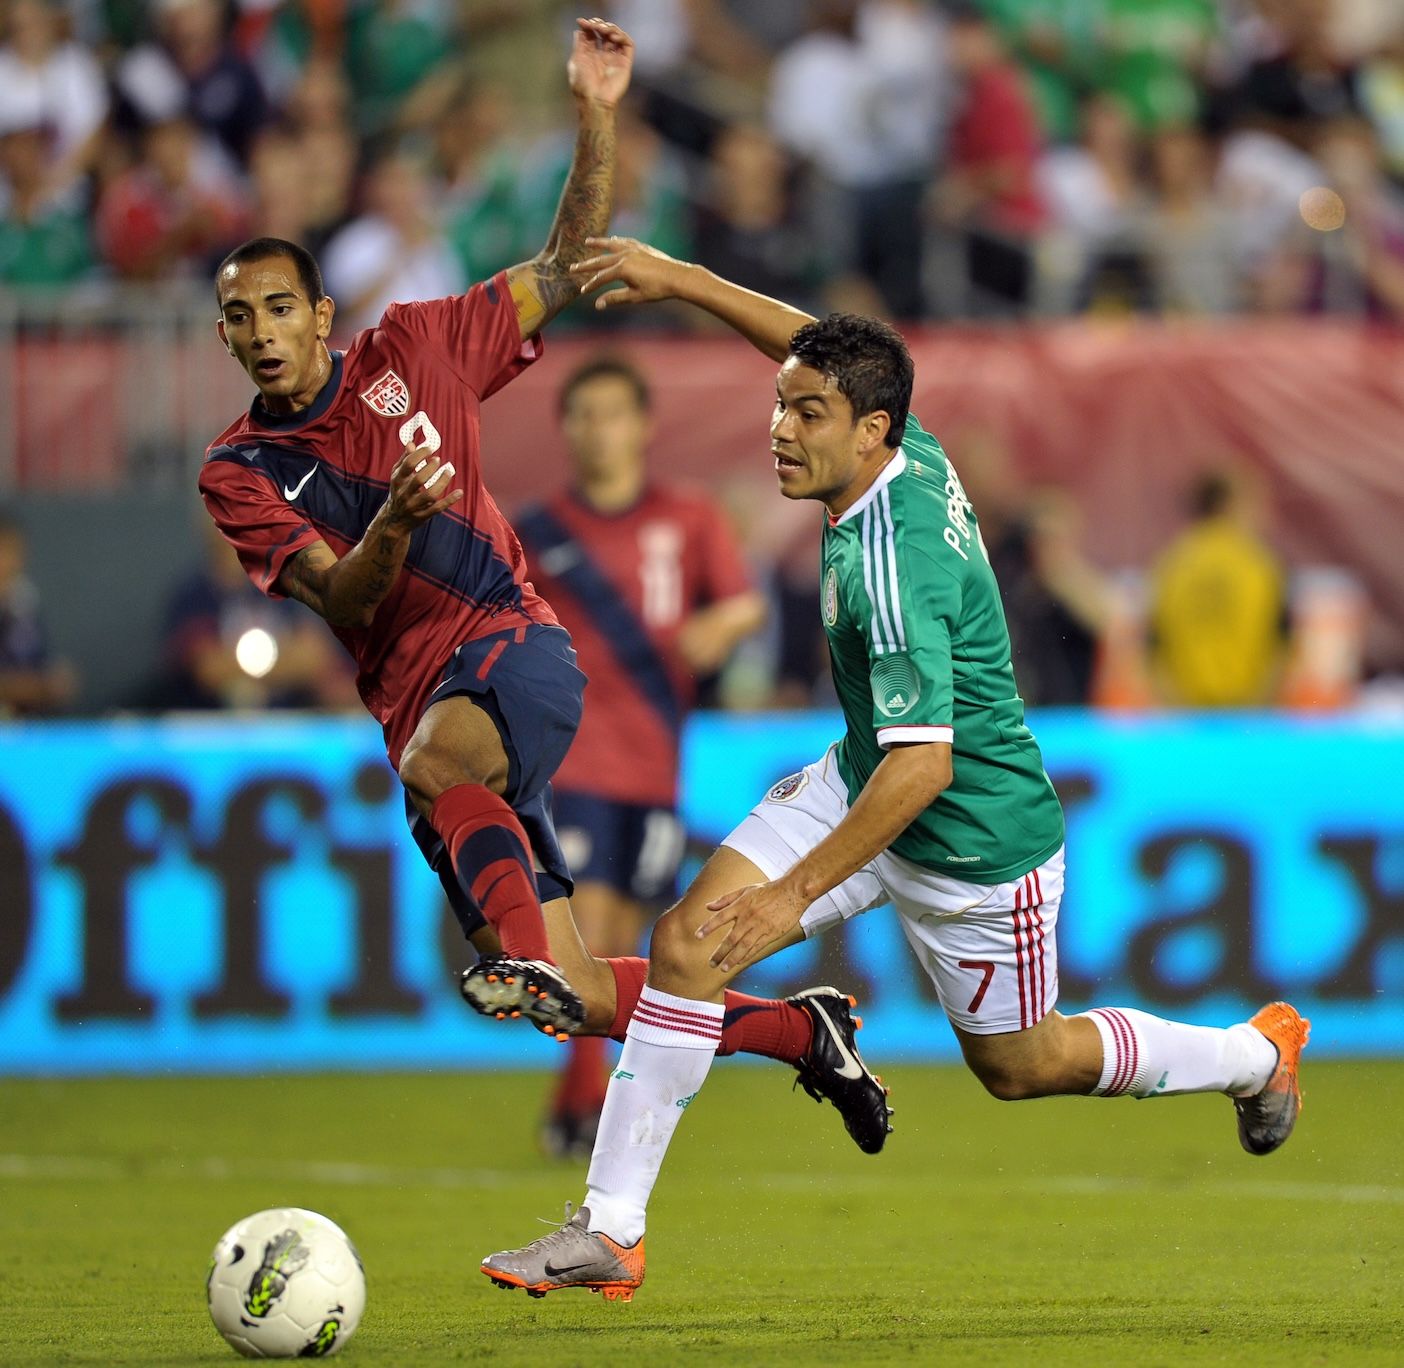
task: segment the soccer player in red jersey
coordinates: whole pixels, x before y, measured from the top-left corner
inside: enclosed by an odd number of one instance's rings
[[[650,395],[643,374],[624,359],[602,355],[579,366],[560,389],[559,415],[573,465],[571,487],[514,520],[538,586],[569,631],[590,680],[580,729],[553,782],[555,821],[575,879],[571,908],[587,947],[602,957],[635,954],[650,910],[674,897],[686,833],[676,814],[681,723],[694,700],[697,678],[715,673],[741,639],[764,622],[764,597],[755,590],[724,510],[703,492],[653,481],[646,474],[646,448],[651,436]],[[560,1077],[542,1139],[549,1153],[588,1155],[608,1079],[602,1038],[576,1035]]]
[[[635,957],[598,960],[586,951],[570,915],[571,878],[551,818],[549,782],[578,727],[584,682],[567,634],[528,580],[522,547],[483,484],[479,454],[481,403],[541,354],[540,329],[579,293],[570,269],[609,221],[615,161],[615,108],[628,83],[633,49],[627,34],[603,20],[580,20],[567,72],[580,119],[575,154],[547,244],[538,255],[453,298],[393,305],[342,353],[327,347],[334,312],[312,255],[288,241],[260,238],[235,249],[216,272],[220,339],[259,389],[250,410],[209,446],[199,479],[206,507],[261,591],[300,600],[325,619],[357,662],[359,695],[384,729],[388,754],[405,788],[411,829],[481,960],[463,974],[462,995],[476,1010],[499,1018],[524,1016],[560,1040],[577,1031],[623,1037],[643,987],[648,962]],[[873,1153],[884,1143],[888,1114],[881,1085],[856,1062],[850,1001],[834,989],[815,989],[784,1002],[729,995],[732,1017],[708,1044],[722,1054],[744,1049],[790,1062],[811,1095],[833,1101],[859,1146]]]

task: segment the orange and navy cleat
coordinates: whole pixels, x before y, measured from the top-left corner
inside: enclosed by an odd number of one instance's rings
[[[1263,1088],[1254,1095],[1234,1098],[1241,1146],[1250,1154],[1265,1155],[1279,1148],[1291,1134],[1302,1105],[1302,1096],[1298,1081],[1300,1056],[1310,1037],[1310,1024],[1287,1002],[1273,1002],[1260,1009],[1248,1022],[1277,1049],[1277,1065]]]
[[[583,1004],[561,971],[545,961],[494,956],[484,958],[461,975],[460,990],[463,997],[478,1013],[500,1020],[526,1018],[549,1036],[563,1042],[580,1029],[585,1015]]]
[[[867,1068],[858,1051],[854,1035],[863,1022],[851,1012],[857,1000],[832,986],[806,989],[785,1001],[804,1010],[811,1019],[811,1043],[805,1055],[795,1066],[798,1073],[797,1084],[819,1103],[828,1098],[839,1112],[852,1139],[864,1153],[878,1153],[892,1129],[890,1121],[893,1111],[886,1100],[890,1090]]]
[[[523,1289],[532,1297],[542,1297],[551,1291],[577,1287],[601,1294],[605,1300],[629,1302],[645,1277],[644,1239],[624,1247],[604,1233],[589,1231],[589,1208],[582,1207],[572,1215],[567,1204],[567,1221],[558,1229],[517,1250],[501,1251],[483,1260],[480,1270],[502,1289]]]

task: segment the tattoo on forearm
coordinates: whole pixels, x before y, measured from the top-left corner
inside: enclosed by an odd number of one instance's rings
[[[535,282],[542,309],[548,320],[578,296],[580,287],[567,268],[574,262],[586,259],[592,249],[586,247],[586,239],[607,232],[613,201],[616,141],[613,124],[601,129],[582,128],[577,139],[574,158],[545,250],[535,261]]]
[[[381,534],[374,549],[368,551],[369,572],[361,587],[360,606],[366,609],[375,609],[389,592],[400,569],[403,559],[403,550],[396,538],[388,534]]]

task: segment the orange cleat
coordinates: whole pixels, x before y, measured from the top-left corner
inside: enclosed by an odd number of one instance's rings
[[[1298,1078],[1300,1056],[1310,1037],[1310,1023],[1287,1002],[1273,1002],[1260,1009],[1248,1022],[1277,1049],[1278,1062],[1267,1082],[1259,1092],[1250,1096],[1234,1098],[1240,1143],[1246,1152],[1256,1155],[1265,1155],[1279,1148],[1291,1134],[1303,1103]]]
[[[589,1232],[589,1208],[580,1208],[563,1226],[520,1249],[495,1253],[482,1262],[481,1271],[499,1287],[524,1290],[532,1297],[542,1297],[550,1292],[576,1286],[602,1295],[606,1301],[630,1302],[645,1276],[644,1239],[625,1247],[602,1232]]]

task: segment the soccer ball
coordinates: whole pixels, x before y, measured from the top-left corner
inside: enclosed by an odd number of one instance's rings
[[[298,1207],[263,1210],[236,1223],[219,1241],[212,1254],[207,1279],[207,1297],[212,1320],[223,1337],[243,1356],[272,1358],[319,1357],[337,1353],[354,1332],[364,1311],[366,1292],[364,1273],[358,1253],[344,1232],[326,1217]]]

